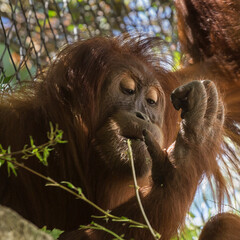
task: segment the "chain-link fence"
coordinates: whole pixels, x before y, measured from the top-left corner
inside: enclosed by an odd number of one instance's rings
[[[177,40],[175,27],[175,14],[173,1],[167,0],[136,0],[132,1],[128,0],[107,0],[103,1],[95,0],[0,0],[0,85],[2,90],[10,89],[10,86],[17,81],[18,82],[28,79],[32,79],[35,74],[43,69],[51,60],[59,49],[66,43],[99,35],[117,35],[123,32],[142,33],[161,37],[166,47],[161,51],[175,51],[177,44]]]

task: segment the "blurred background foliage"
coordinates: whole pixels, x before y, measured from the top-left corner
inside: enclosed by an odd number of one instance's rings
[[[177,59],[178,55],[176,25],[176,18],[173,1],[165,0],[160,1],[138,0],[133,1],[127,0],[106,0],[104,1],[94,0],[0,0],[0,82],[4,90],[9,89],[14,82],[30,79],[47,65],[63,45],[80,39],[84,39],[98,35],[118,35],[125,31],[131,34],[143,33],[153,36],[159,36],[163,41],[162,54],[172,62],[174,57]]]
[[[13,84],[20,83],[26,80],[34,80],[34,76],[43,70],[54,58],[56,53],[66,44],[81,39],[89,38],[97,35],[110,36],[115,36],[127,31],[131,34],[145,34],[151,36],[159,36],[162,40],[161,53],[163,58],[169,62],[169,67],[175,69],[179,67],[180,63],[181,54],[178,41],[177,30],[177,22],[175,9],[173,0],[107,0],[103,1],[99,0],[0,0],[0,93],[4,91],[12,91]],[[203,225],[209,217],[216,213],[216,205],[209,191],[210,188],[204,180],[198,191],[194,202],[187,218],[187,226],[183,234],[178,236],[176,239],[196,239]],[[237,199],[233,199],[233,208],[240,209],[239,201],[235,200],[240,198],[239,192],[236,192]],[[225,210],[232,209],[232,207],[226,206]]]

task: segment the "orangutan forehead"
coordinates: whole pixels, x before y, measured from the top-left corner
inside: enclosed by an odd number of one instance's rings
[[[153,79],[156,78],[156,74],[155,69],[151,64],[148,64],[142,60],[129,56],[127,59],[127,57],[116,59],[109,65],[109,69],[108,70],[111,76],[116,75],[120,76],[125,74],[126,75],[133,78],[133,79],[145,82],[149,80],[149,79]]]
[[[141,71],[140,69],[136,69],[132,68],[127,71],[124,71],[120,73],[115,77],[117,78],[121,81],[123,81],[129,85],[134,86],[132,85],[145,86],[154,86],[158,89],[161,89],[161,86],[159,82],[156,78],[155,74],[153,74],[150,72]]]

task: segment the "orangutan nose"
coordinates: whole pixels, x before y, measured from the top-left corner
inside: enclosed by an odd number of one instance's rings
[[[135,112],[136,116],[137,117],[144,120],[148,122],[150,122],[150,118],[145,114],[141,112]]]

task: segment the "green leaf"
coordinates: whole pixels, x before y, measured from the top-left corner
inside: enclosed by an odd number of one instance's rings
[[[155,233],[155,237],[158,239],[161,239],[161,234],[157,233]]]
[[[11,172],[16,176],[17,176],[17,174],[14,164],[11,162],[7,162],[7,164],[8,176],[10,176]]]
[[[0,150],[2,154],[4,150],[5,152],[6,150],[5,151],[1,144],[0,143]]]
[[[41,162],[43,163],[43,159],[40,153],[39,152],[35,152],[35,155],[40,161]]]
[[[48,164],[47,161],[47,159],[49,156],[50,155],[49,150],[48,148],[44,148],[43,153],[43,160],[46,166]]]
[[[82,195],[82,190],[79,186],[77,189],[78,194],[81,195]]]
[[[57,16],[57,13],[56,12],[52,10],[48,10],[48,15],[50,18],[53,17]]]
[[[193,218],[195,218],[196,217],[194,213],[193,212],[189,212],[189,215]]]
[[[5,162],[5,160],[0,158],[0,168]]]
[[[78,27],[81,31],[85,29],[85,26],[83,24],[79,24]]]
[[[32,152],[35,156],[38,152],[39,151],[38,148],[34,148],[32,151]]]
[[[32,136],[29,137],[30,139],[31,148],[32,146],[33,148],[36,147],[33,140]]]
[[[21,159],[27,160],[29,157],[28,155],[25,155],[21,156]]]
[[[54,129],[52,122],[49,122],[50,128],[50,132],[47,133],[47,137],[48,135],[49,140],[53,140],[55,136],[55,132],[57,132],[58,130],[58,124],[56,124],[56,131]]]
[[[38,21],[41,27],[45,26],[44,25],[44,20],[40,19]]]
[[[11,154],[11,146],[8,146],[7,153],[10,154]]]
[[[41,230],[52,236],[55,240],[57,240],[59,237],[64,231],[57,229],[54,228],[53,230],[48,230],[46,226],[44,226]]]
[[[171,43],[172,42],[172,38],[169,36],[168,35],[165,39],[165,41]]]
[[[174,69],[178,69],[180,65],[181,61],[181,56],[180,52],[176,51],[173,51],[173,55],[174,65]]]
[[[74,189],[75,191],[76,188],[73,184],[67,181],[63,181],[60,183],[65,184],[66,184],[68,188],[69,187],[70,189]]]
[[[3,82],[1,83],[4,84],[9,83],[9,82],[14,76],[14,74],[13,74],[9,76],[4,78]]]
[[[68,31],[71,32],[73,31],[75,26],[72,24],[70,25],[68,25],[67,28]]]
[[[23,148],[23,150],[26,150],[28,148],[28,144],[25,144]]]

